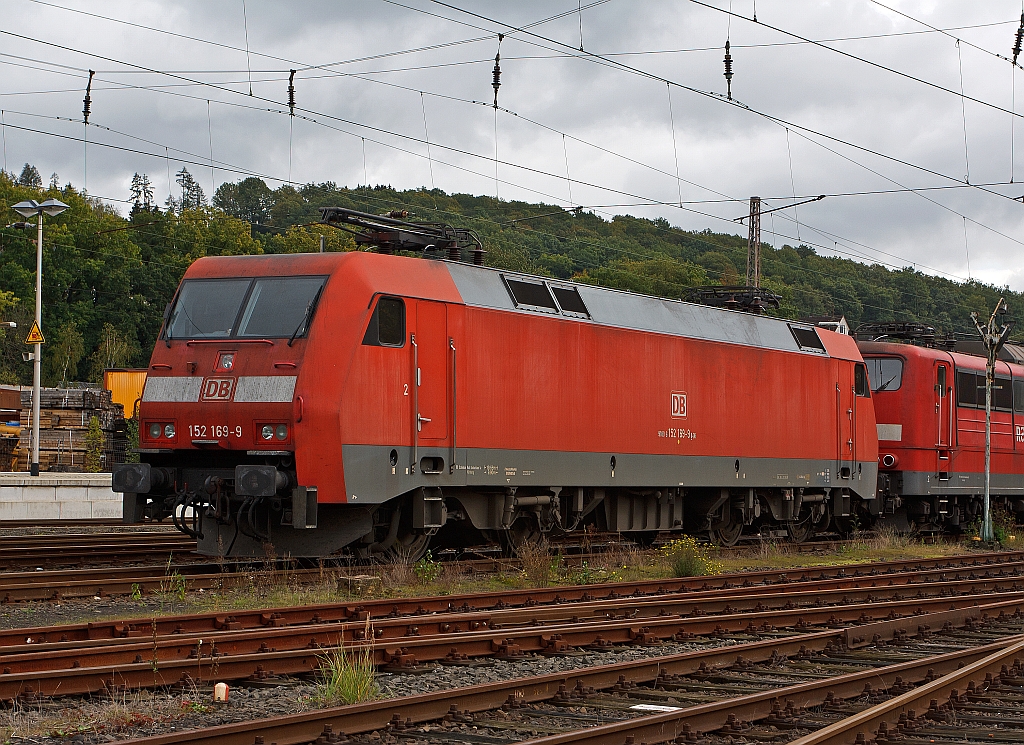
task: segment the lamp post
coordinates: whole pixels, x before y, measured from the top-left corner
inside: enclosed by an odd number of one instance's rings
[[[37,216],[36,294],[35,303],[35,329],[41,329],[42,259],[43,233],[43,215],[56,216],[69,207],[57,199],[48,199],[40,203],[33,200],[28,200],[17,203],[11,208],[24,217]],[[32,452],[30,470],[33,476],[39,476],[39,430],[41,363],[41,342],[34,343],[33,361],[34,365],[33,377],[32,424]]]

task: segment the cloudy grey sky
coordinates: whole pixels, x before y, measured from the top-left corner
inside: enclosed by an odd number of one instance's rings
[[[188,167],[209,195],[214,185],[258,173],[274,188],[283,181],[418,186],[564,205],[586,205],[605,217],[621,213],[662,217],[687,229],[745,232],[730,220],[746,212],[749,195],[761,195],[772,208],[812,194],[838,195],[763,219],[763,238],[779,245],[801,240],[824,252],[1024,290],[1024,203],[1024,132],[1024,72],[1007,62],[1020,20],[1018,0],[759,0],[649,1],[618,0],[483,2],[473,0],[197,1],[5,0],[0,4],[0,88],[6,169],[18,172],[27,161],[104,199],[127,200],[132,173],[148,173],[161,202],[181,165]],[[83,147],[82,101],[89,68],[95,71],[87,149]],[[730,38],[735,72],[732,103],[724,99],[723,50]],[[490,77],[502,31],[500,107],[495,113]],[[295,69],[296,117],[291,121],[286,106],[289,69]]]

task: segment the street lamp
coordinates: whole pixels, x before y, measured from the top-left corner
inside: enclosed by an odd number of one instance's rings
[[[28,200],[17,203],[12,208],[25,218],[37,215],[37,250],[35,316],[35,331],[41,329],[42,257],[43,235],[43,215],[56,216],[68,208],[63,202],[51,198],[40,203],[33,200]],[[32,357],[34,364],[32,414],[32,453],[30,469],[33,476],[39,476],[39,433],[41,362],[41,341],[36,341]]]

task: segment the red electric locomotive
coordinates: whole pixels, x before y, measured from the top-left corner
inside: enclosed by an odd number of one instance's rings
[[[868,368],[876,414],[880,454],[879,497],[883,505],[881,520],[898,530],[959,531],[981,517],[984,483],[986,358],[936,347],[927,343],[935,330],[915,324],[893,324],[858,330],[858,334],[882,335],[888,340],[858,342]],[[991,494],[996,508],[1008,508],[1024,521],[1024,366],[1006,361],[997,361],[992,397],[991,453]],[[913,344],[925,335],[925,345]]]
[[[833,521],[871,520],[876,505],[877,441],[867,370],[852,338],[804,324],[445,260],[356,252],[349,253],[201,258],[188,269],[168,313],[151,361],[140,409],[140,463],[117,467],[113,488],[124,493],[125,521],[169,515],[198,538],[201,552],[231,556],[328,556],[344,550],[363,557],[390,550],[415,557],[432,541],[447,542],[481,535],[512,546],[550,531],[569,531],[590,525],[643,538],[661,530],[703,532],[722,544],[734,543],[745,529],[782,528],[801,541]]]

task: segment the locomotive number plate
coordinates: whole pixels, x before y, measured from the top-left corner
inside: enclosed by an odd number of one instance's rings
[[[233,437],[240,438],[242,435],[242,427],[238,425],[231,427],[228,425],[203,425],[193,424],[189,426],[189,434],[191,439],[218,438],[224,438]]]

